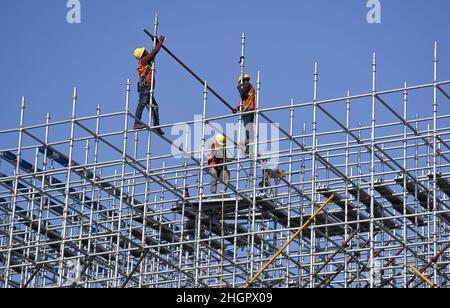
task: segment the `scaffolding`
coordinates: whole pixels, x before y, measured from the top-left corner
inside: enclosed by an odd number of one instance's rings
[[[244,287],[317,210],[328,199],[333,200],[252,284],[256,287],[323,288],[381,288],[447,286],[450,278],[450,113],[445,112],[449,99],[450,80],[438,81],[438,56],[436,43],[433,63],[434,77],[431,83],[386,90],[377,89],[377,62],[374,54],[372,66],[372,89],[369,93],[319,100],[319,65],[314,65],[312,101],[265,108],[261,99],[261,73],[257,77],[255,123],[258,128],[264,124],[277,128],[278,137],[266,138],[256,129],[251,156],[244,156],[241,150],[241,140],[234,141],[229,135],[228,151],[237,155],[222,165],[232,173],[230,180],[227,192],[217,196],[208,195],[211,178],[206,160],[209,149],[207,127],[218,129],[216,123],[239,123],[238,136],[242,133],[242,113],[209,117],[211,94],[228,107],[228,103],[204,81],[165,48],[181,64],[202,83],[203,111],[201,118],[186,122],[162,125],[163,130],[181,126],[191,133],[196,125],[201,127],[201,146],[193,149],[181,147],[168,138],[155,134],[151,129],[136,131],[131,128],[134,116],[130,111],[130,80],[126,84],[124,95],[125,110],[103,115],[99,106],[94,116],[77,117],[77,88],[73,94],[72,118],[53,122],[48,114],[44,124],[25,125],[25,98],[22,99],[19,128],[0,130],[0,288],[55,287],[87,288],[102,287],[195,288],[200,287],[219,288]],[[154,154],[152,145],[157,137],[167,145],[166,150],[178,149],[182,158],[175,158],[168,151],[161,155]],[[411,116],[410,107],[420,103],[427,112]],[[241,75],[245,70],[245,34],[242,38]],[[297,120],[300,113],[302,121],[311,116],[311,129]],[[277,168],[269,168],[265,162],[275,158],[278,162]],[[12,140],[17,140],[16,145],[5,145]]]

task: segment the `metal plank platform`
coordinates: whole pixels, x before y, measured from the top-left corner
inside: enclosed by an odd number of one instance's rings
[[[375,190],[385,199],[391,203],[393,208],[399,213],[403,215],[405,211],[409,215],[414,215],[416,211],[407,206],[405,208],[404,200],[398,196],[396,196],[393,190],[388,186],[384,185],[383,181],[378,180],[375,185]],[[408,217],[408,220],[415,224],[416,224],[416,219],[419,226],[423,226],[426,222],[420,217]]]
[[[420,189],[417,184],[413,181],[408,181],[407,179],[406,184],[406,189],[410,195],[416,198],[421,206],[427,211],[431,211],[433,206],[433,200],[432,196],[421,190]],[[446,213],[442,214],[437,215],[450,226],[450,215]],[[397,184],[403,187],[404,185],[404,180],[403,176],[398,176],[395,180]],[[441,180],[441,184],[443,183]]]

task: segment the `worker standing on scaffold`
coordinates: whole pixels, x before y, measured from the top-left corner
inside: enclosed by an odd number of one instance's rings
[[[233,109],[233,113],[237,114],[240,110],[243,114],[244,113],[242,117],[246,132],[245,151],[246,158],[247,156],[248,158],[253,151],[250,150],[250,143],[254,138],[255,100],[255,90],[253,86],[250,82],[251,77],[247,74],[243,74],[239,79],[238,84],[238,89],[241,100],[241,104],[235,109]]]
[[[226,147],[226,137],[221,134],[217,134],[214,141],[211,143],[210,148],[211,151],[208,155],[208,164],[210,167],[210,173],[212,176],[211,189],[211,193],[213,197],[217,194],[218,179],[221,178],[223,182],[222,189],[222,195],[226,193],[227,188],[230,178],[230,173],[226,165],[222,165],[227,162]]]
[[[154,96],[151,103],[150,100],[152,83],[153,81],[153,89],[155,88],[153,76],[153,69],[152,67],[154,59],[159,52],[165,40],[165,36],[160,36],[156,46],[149,54],[145,48],[137,48],[134,52],[135,57],[139,62],[137,70],[139,77],[138,89],[139,95],[139,103],[136,112],[136,121],[133,128],[136,130],[144,129],[146,127],[142,121],[142,114],[145,107],[152,109],[153,126],[160,126],[159,107]],[[164,132],[159,128],[154,131],[160,135],[164,135]]]

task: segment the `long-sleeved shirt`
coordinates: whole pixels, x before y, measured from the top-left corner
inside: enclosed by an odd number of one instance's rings
[[[146,66],[151,64],[156,56],[159,52],[162,47],[163,43],[163,42],[158,41],[158,43],[153,50],[141,59],[140,61],[143,66]]]
[[[139,75],[141,78],[145,76],[145,81],[148,86],[152,83],[152,74],[149,70],[156,56],[159,52],[162,47],[163,42],[158,41],[158,43],[154,49],[145,56],[139,61],[138,69]]]
[[[238,85],[238,89],[240,96],[243,101],[247,100],[249,93],[251,89],[251,83],[249,82],[245,82]]]

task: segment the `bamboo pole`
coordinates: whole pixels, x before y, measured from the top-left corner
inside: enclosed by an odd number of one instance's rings
[[[259,277],[278,257],[294,240],[297,237],[307,228],[309,227],[309,226],[320,212],[331,202],[335,195],[333,194],[308,220],[289,240],[261,269],[247,284],[244,288],[246,289],[250,287]]]
[[[424,275],[417,269],[414,266],[410,265],[409,264],[409,268],[414,271],[417,276],[418,276],[426,282],[433,288],[435,289],[440,288],[440,287],[432,282]]]

